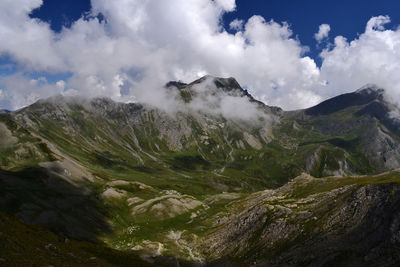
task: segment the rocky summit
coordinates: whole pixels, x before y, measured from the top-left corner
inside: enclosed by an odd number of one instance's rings
[[[33,265],[166,266],[345,266],[351,265],[397,266],[400,262],[400,119],[396,116],[399,107],[387,100],[384,90],[374,85],[368,85],[354,92],[334,97],[308,109],[291,111],[269,106],[257,100],[234,79],[207,76],[191,83],[169,82],[163,89],[168,97],[163,107],[142,103],[119,103],[107,98],[86,98],[58,96],[42,100],[20,110],[11,112],[0,111],[0,265],[13,266]]]

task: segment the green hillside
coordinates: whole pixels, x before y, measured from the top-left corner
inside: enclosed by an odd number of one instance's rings
[[[190,84],[172,82],[166,86],[175,104],[173,111],[137,103],[118,103],[106,98],[87,99],[59,96],[37,102],[21,110],[0,115],[0,211],[69,239],[90,241],[105,250],[104,264],[124,265],[124,257],[132,257],[122,251],[133,251],[142,258],[157,258],[169,256],[191,264],[233,256],[250,265],[256,262],[274,265],[284,262],[296,265],[326,259],[326,264],[350,257],[356,262],[364,261],[375,247],[381,255],[395,254],[397,241],[390,241],[396,230],[399,173],[393,170],[400,168],[400,139],[397,119],[389,115],[394,106],[384,99],[382,90],[365,89],[330,99],[310,109],[286,112],[257,101],[233,79],[205,77]],[[367,226],[376,224],[373,218],[386,218],[382,226],[376,226],[377,237],[370,234]],[[247,106],[247,110],[226,109],[224,99]],[[388,264],[397,261],[396,257],[382,261],[383,256],[376,256],[375,262]],[[313,248],[322,241],[321,247],[312,258],[305,248]],[[109,261],[107,257],[114,253],[122,262]],[[356,233],[370,239],[351,239]],[[54,257],[62,262],[65,253]],[[351,205],[364,205],[361,211]],[[332,246],[330,253],[321,249]],[[31,254],[29,246],[22,250]],[[66,264],[74,261],[67,257]]]

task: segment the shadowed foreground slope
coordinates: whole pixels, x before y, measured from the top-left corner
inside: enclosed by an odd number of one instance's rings
[[[77,241],[58,236],[38,226],[27,224],[22,222],[15,218],[0,212],[0,266],[145,266],[155,266],[141,259],[136,255],[132,253],[115,250],[100,245],[82,241]]]

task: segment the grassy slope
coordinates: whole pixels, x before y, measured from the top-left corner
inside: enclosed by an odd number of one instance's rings
[[[57,159],[41,140],[33,136],[40,135],[50,141],[65,155],[77,161],[98,178],[94,183],[87,184],[99,199],[98,208],[111,219],[113,232],[109,235],[101,235],[102,239],[115,248],[128,249],[145,240],[156,243],[161,241],[165,246],[163,253],[180,255],[184,258],[190,257],[190,252],[167,236],[172,232],[182,232],[182,238],[187,245],[195,245],[206,233],[207,225],[206,219],[224,211],[227,204],[231,203],[233,198],[212,198],[226,191],[235,194],[234,199],[243,199],[251,193],[267,188],[277,188],[307,169],[305,159],[317,151],[317,162],[309,172],[318,177],[327,175],[327,170],[334,170],[338,168],[338,161],[347,159],[356,173],[374,172],[374,168],[360,151],[360,145],[357,140],[358,131],[337,135],[329,135],[323,134],[312,126],[331,120],[340,122],[356,120],[352,117],[353,110],[346,110],[326,118],[317,118],[312,121],[300,120],[295,128],[293,119],[282,118],[281,124],[274,126],[273,133],[277,138],[267,144],[263,142],[261,150],[254,149],[245,142],[243,148],[236,147],[236,142],[243,141],[243,129],[231,125],[205,133],[204,126],[191,116],[186,118],[194,131],[191,137],[184,141],[184,149],[171,149],[167,141],[160,137],[159,127],[155,122],[158,115],[154,112],[145,112],[141,115],[140,124],[128,125],[128,119],[123,112],[113,114],[111,118],[88,112],[82,106],[76,106],[68,121],[41,118],[32,113],[31,118],[39,128],[26,130],[11,120],[9,115],[1,115],[1,119],[19,140],[18,144],[1,150],[2,168],[17,171],[23,167],[34,166],[39,162]],[[129,197],[140,197],[144,202],[165,195],[166,190],[173,190],[201,201],[205,205],[171,218],[157,220],[151,210],[136,216],[131,215],[132,208],[126,203]],[[25,143],[34,146],[37,153],[31,153],[24,160],[9,156],[11,151],[15,151],[16,146]],[[127,195],[121,198],[103,200],[100,195],[110,188],[127,191]],[[109,181],[120,180],[131,182],[139,182],[151,187],[143,190],[135,186],[110,186]],[[247,129],[255,136],[261,140],[256,129]],[[208,135],[207,143],[201,141],[201,136]],[[217,123],[227,123],[223,118],[217,118]],[[196,212],[196,219],[190,218]]]
[[[0,165],[1,169],[12,170],[16,170],[36,165],[41,162],[56,160],[50,151],[46,144],[39,138],[32,135],[30,131],[22,127],[14,121],[10,114],[0,114],[0,125],[5,128],[0,131],[0,137],[4,143],[0,143]],[[7,142],[6,140],[12,140]]]

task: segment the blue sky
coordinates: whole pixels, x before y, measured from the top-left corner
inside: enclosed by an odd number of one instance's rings
[[[310,55],[320,63],[318,56],[321,50],[317,48],[317,43],[313,36],[318,30],[319,25],[325,23],[331,26],[330,36],[341,35],[349,39],[354,39],[356,36],[364,31],[366,22],[373,16],[386,15],[391,16],[392,24],[386,25],[387,29],[399,24],[400,20],[400,1],[392,0],[373,1],[359,0],[249,0],[239,0],[237,3],[237,11],[231,13],[227,13],[224,17],[225,24],[236,17],[246,19],[255,14],[259,14],[268,19],[273,19],[278,22],[285,21],[289,23],[294,33],[299,39],[301,43],[310,47]]]
[[[31,13],[31,17],[38,18],[42,20],[50,23],[52,30],[59,32],[63,26],[70,27],[72,23],[80,18],[84,14],[90,11],[91,7],[90,0],[45,0],[42,6],[36,9]]]
[[[56,94],[76,94],[88,96],[107,96],[119,101],[141,101],[156,105],[164,104],[161,87],[170,80],[180,80],[190,82],[206,74],[225,77],[234,77],[258,99],[270,105],[277,105],[287,109],[305,108],[338,94],[353,91],[368,83],[374,83],[386,89],[394,100],[400,102],[400,21],[400,1],[353,1],[277,0],[151,0],[147,1],[137,0],[14,0],[0,2],[0,89],[0,108],[16,109],[43,98]],[[318,31],[319,41],[314,37]]]

